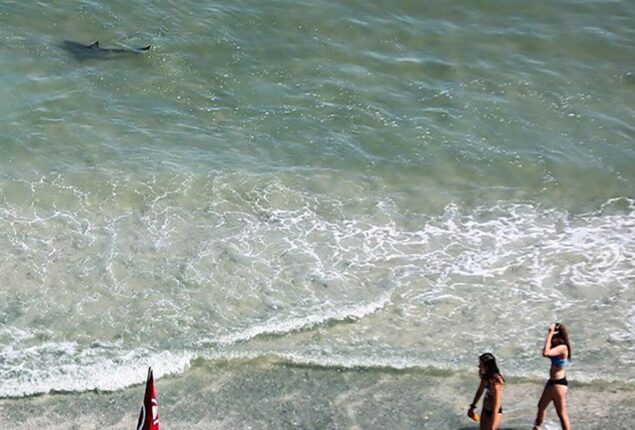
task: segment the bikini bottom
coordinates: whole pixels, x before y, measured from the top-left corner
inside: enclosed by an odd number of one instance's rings
[[[482,413],[484,416],[491,417],[493,414],[493,412],[494,411],[483,408]],[[498,411],[498,413],[502,414],[503,413],[503,409],[502,406],[501,406]]]
[[[553,379],[548,380],[547,384],[545,385],[548,386],[561,385],[568,386],[568,382],[566,378],[566,377],[563,378],[555,380]]]

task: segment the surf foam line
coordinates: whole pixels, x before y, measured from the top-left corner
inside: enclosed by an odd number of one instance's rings
[[[463,377],[473,373],[473,368],[456,363],[437,362],[392,351],[385,351],[383,356],[353,352],[326,353],[322,351],[296,352],[282,352],[270,350],[234,351],[220,351],[205,353],[186,351],[174,352],[168,351],[154,352],[140,349],[109,359],[104,358],[92,363],[80,360],[78,364],[41,367],[34,370],[14,369],[9,371],[4,364],[0,369],[0,398],[18,398],[50,393],[79,393],[91,391],[116,391],[145,382],[148,366],[152,366],[156,378],[172,375],[177,376],[192,368],[223,366],[230,364],[240,367],[259,366],[294,366],[338,371],[345,370],[370,370],[382,372],[422,373],[431,376],[445,377],[452,375]],[[614,384],[627,390],[635,389],[635,379],[625,380],[617,378],[599,378],[597,374],[587,374],[570,369],[568,377],[576,385]],[[545,372],[526,372],[510,369],[505,372],[505,376],[532,383],[543,384],[547,376]],[[56,344],[56,349],[73,347],[73,345]]]
[[[27,368],[18,364],[11,365],[6,362],[7,357],[14,363],[17,357],[9,357],[10,353],[5,350],[0,353],[0,398],[12,398],[59,392],[83,392],[96,390],[105,391],[116,391],[145,381],[148,366],[153,367],[155,377],[159,378],[168,375],[181,374],[188,368],[194,356],[192,352],[176,352],[164,351],[156,352],[140,349],[105,358],[100,348],[80,352],[77,343],[50,343],[27,349],[16,354],[33,357],[39,355],[43,362],[36,366],[31,365]],[[67,354],[68,360],[52,364],[48,359],[61,354]]]
[[[22,341],[15,346],[10,345],[0,350],[0,397],[21,397],[54,392],[82,392],[95,390],[108,391],[116,391],[145,381],[148,366],[152,366],[156,377],[183,373],[197,357],[207,358],[212,356],[212,361],[223,361],[240,359],[241,355],[233,354],[200,355],[192,351],[153,351],[141,348],[126,352],[119,350],[118,345],[102,344],[95,344],[88,348],[81,346],[75,342],[48,342],[35,346],[25,348],[21,347]],[[283,335],[299,331],[309,330],[317,326],[333,322],[355,321],[372,314],[385,307],[390,302],[390,291],[386,291],[375,301],[366,303],[339,307],[301,317],[255,325],[247,329],[212,340],[198,342],[204,346],[211,344],[226,347],[265,335]],[[262,354],[257,354],[246,358],[252,361]],[[28,340],[32,335],[23,334],[22,338]]]
[[[257,337],[269,335],[280,336],[296,332],[310,330],[318,326],[330,323],[337,322],[356,321],[372,314],[384,308],[390,301],[390,290],[381,295],[376,301],[358,304],[343,306],[339,306],[335,309],[322,310],[315,313],[304,316],[291,318],[279,321],[274,318],[264,323],[255,325],[243,330],[213,339],[206,339],[199,342],[199,345],[205,345],[214,344],[222,346],[228,346],[233,344],[246,342]]]

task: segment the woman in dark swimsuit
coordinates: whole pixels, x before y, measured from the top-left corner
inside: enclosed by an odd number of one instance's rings
[[[544,420],[546,413],[546,408],[552,400],[555,407],[563,430],[570,430],[570,424],[566,407],[566,394],[568,390],[568,383],[565,373],[565,369],[571,358],[571,349],[568,334],[566,328],[561,323],[550,324],[543,351],[543,356],[550,358],[551,362],[550,371],[550,377],[544,389],[540,400],[538,404],[538,409],[537,416],[535,421],[534,430],[539,430]]]
[[[474,420],[474,410],[482,394],[485,393],[480,420],[480,430],[497,430],[502,417],[502,395],[504,379],[499,370],[494,356],[489,353],[484,353],[479,358],[479,375],[481,380],[473,401],[468,411],[468,416]]]

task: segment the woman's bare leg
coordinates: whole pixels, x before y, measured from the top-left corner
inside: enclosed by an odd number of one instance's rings
[[[502,414],[498,413],[494,413],[492,418],[493,422],[492,428],[497,429],[499,428],[500,423],[502,419]]]
[[[562,430],[570,430],[570,425],[567,411],[566,402],[566,394],[568,390],[568,387],[563,385],[557,385],[552,388],[554,392],[553,397],[554,405],[561,423]]]
[[[538,429],[544,421],[546,413],[546,409],[550,402],[553,400],[552,395],[552,387],[548,386],[545,386],[541,397],[538,404],[538,410],[534,426],[534,429]]]
[[[489,429],[492,418],[486,414],[484,410],[482,410],[481,413],[479,429],[481,430],[485,429]]]

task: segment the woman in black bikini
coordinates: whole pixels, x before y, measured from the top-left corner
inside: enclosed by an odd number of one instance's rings
[[[468,416],[474,420],[475,415],[474,411],[481,396],[485,392],[480,421],[480,430],[497,430],[502,417],[503,410],[501,404],[504,379],[499,370],[494,356],[490,353],[484,353],[479,358],[479,375],[481,380],[473,401],[468,411]]]
[[[550,373],[550,378],[545,387],[538,405],[538,411],[534,426],[534,430],[539,430],[540,426],[543,422],[546,414],[546,408],[552,400],[555,407],[563,430],[570,430],[570,424],[566,408],[566,394],[568,390],[568,383],[565,373],[565,367],[568,365],[571,358],[571,349],[568,334],[566,328],[561,323],[550,324],[543,351],[543,356],[550,358],[551,362]]]

